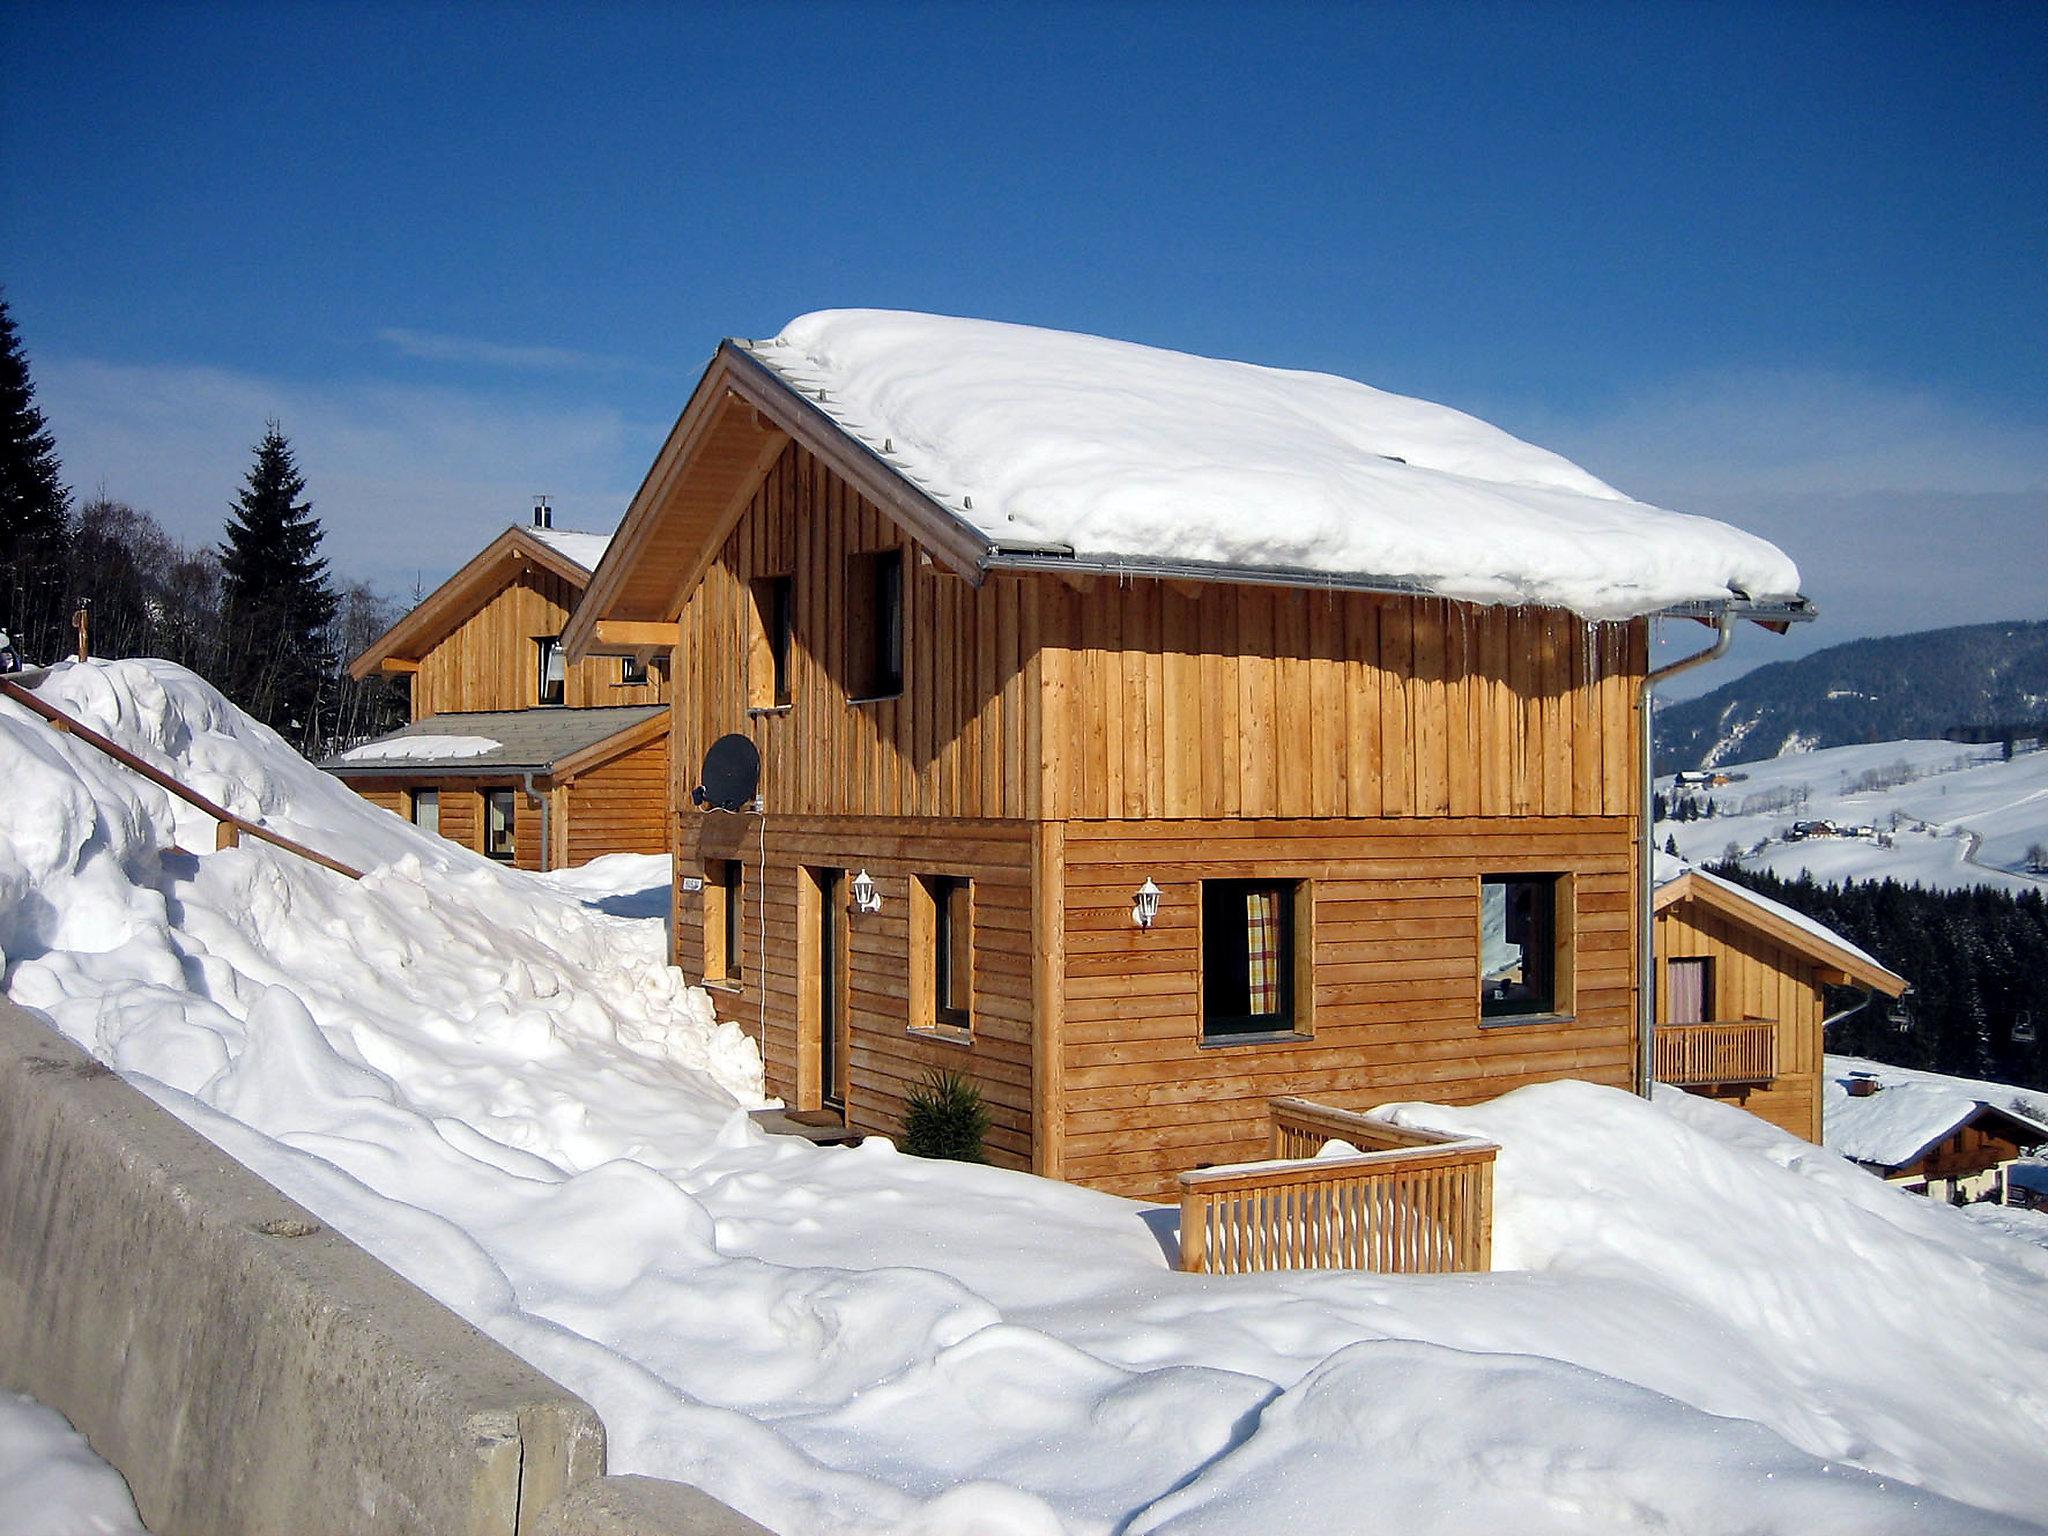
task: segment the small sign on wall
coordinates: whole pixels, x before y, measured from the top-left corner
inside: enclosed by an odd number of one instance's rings
[[[684,876],[681,882],[681,888],[685,893],[701,892],[703,888],[703,878],[699,876]]]

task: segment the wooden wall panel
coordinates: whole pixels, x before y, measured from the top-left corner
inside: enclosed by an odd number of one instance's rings
[[[661,853],[669,850],[668,806],[669,786],[668,737],[664,734],[582,774],[560,792],[566,807],[566,862],[573,866],[612,853]]]
[[[876,914],[846,914],[849,1069],[846,1121],[852,1130],[900,1137],[905,1094],[931,1066],[958,1068],[979,1087],[990,1108],[989,1160],[1005,1166],[1029,1167],[1032,1153],[1033,845],[1029,826],[1013,821],[927,822],[877,819],[847,820],[770,816],[763,817],[685,812],[679,818],[674,934],[675,961],[694,983],[704,979],[701,895],[680,890],[683,877],[702,874],[713,860],[736,859],[743,863],[742,986],[708,988],[721,1017],[738,1020],[762,1045],[769,1091],[802,1108],[818,1104],[818,1085],[798,1056],[799,971],[812,961],[799,953],[799,873],[803,868],[866,869],[883,896]],[[973,881],[974,923],[972,1041],[961,1044],[910,1028],[909,882],[919,874],[963,876]]]
[[[1484,608],[1441,600],[1225,585],[1173,588],[1152,580],[1084,582],[1080,587],[1039,579],[1045,739],[1058,745],[1059,761],[1044,763],[1046,819],[1157,819],[1191,817],[1615,816],[1635,813],[1634,684],[1645,666],[1646,625],[1591,625],[1559,610]]]
[[[1510,822],[1485,819],[1122,823],[1068,823],[1064,829],[1063,1170],[1065,1177],[1141,1198],[1169,1198],[1179,1171],[1265,1155],[1268,1097],[1294,1093],[1348,1109],[1411,1098],[1464,1104],[1533,1082],[1570,1076],[1626,1089],[1634,1076],[1630,819],[1609,816]],[[1256,876],[1310,881],[1313,904],[1313,1037],[1308,1039],[1204,1047],[1200,1027],[1199,881]],[[1576,1010],[1569,1022],[1480,1023],[1478,1000],[1478,880],[1483,873],[1565,871],[1574,876]],[[1136,885],[1149,876],[1164,892],[1156,926],[1139,931],[1128,916]]]
[[[772,814],[979,817],[1024,817],[1035,812],[1039,765],[1029,758],[1037,699],[1032,606],[1043,581],[998,576],[976,589],[921,562],[896,526],[794,443],[770,469],[682,613],[673,714],[678,804],[684,804],[709,743],[730,732],[749,734],[763,755],[762,787]],[[847,626],[854,606],[846,582],[849,556],[883,548],[905,549],[903,693],[896,698],[850,703]],[[787,707],[750,710],[749,667],[762,665],[754,653],[751,581],[794,575],[794,628]]]
[[[538,637],[559,635],[581,590],[546,570],[508,563],[506,585],[424,656],[412,683],[413,719],[449,712],[524,709],[538,704]],[[572,707],[665,703],[666,687],[659,672],[654,672],[646,685],[620,686],[620,661],[614,657],[592,656],[566,670],[565,703]]]
[[[1668,998],[1664,969],[1671,958],[1703,957],[1713,960],[1713,1018],[1720,1020],[1764,1018],[1777,1020],[1778,1077],[1769,1085],[1741,1089],[1724,1096],[1793,1134],[1819,1144],[1822,1132],[1823,998],[1820,968],[1811,959],[1698,902],[1681,898],[1659,912],[1653,929],[1658,977],[1657,1020],[1666,1022]]]

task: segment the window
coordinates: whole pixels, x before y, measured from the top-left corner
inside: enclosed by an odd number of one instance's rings
[[[426,832],[438,835],[440,828],[440,799],[438,789],[412,789],[409,799],[409,818],[415,826]]]
[[[1265,880],[1212,880],[1201,883],[1202,1033],[1205,1040],[1300,1032],[1307,1009],[1297,1015],[1297,998],[1307,996],[1306,978],[1296,972],[1310,948],[1297,926],[1306,914],[1307,900],[1297,883]]]
[[[915,963],[913,973],[913,1026],[965,1033],[971,1031],[973,980],[973,911],[972,882],[964,877],[920,876],[913,883],[912,940]]]
[[[541,705],[559,705],[564,703],[565,677],[565,664],[558,636],[536,637],[535,643],[538,649],[537,702]]]
[[[895,548],[854,555],[849,560],[847,580],[847,649],[849,697],[857,700],[895,697],[903,692],[903,550]]]
[[[482,790],[484,809],[484,852],[491,858],[512,862],[516,856],[516,831],[515,792],[510,788]]]
[[[1480,888],[1480,1012],[1483,1019],[1569,1014],[1572,1010],[1571,941],[1571,881],[1560,874],[1484,876]]]
[[[739,986],[743,976],[741,940],[744,896],[742,863],[737,860],[714,860],[709,864],[704,881],[704,910],[703,931],[705,980]]]
[[[646,664],[641,657],[629,655],[620,658],[620,669],[619,682],[621,686],[640,686],[648,683],[648,673]]]
[[[756,579],[750,583],[752,606],[752,634],[748,672],[750,707],[758,709],[777,708],[791,704],[790,665],[793,630],[793,577],[781,576]]]
[[[1710,957],[1671,958],[1666,965],[1666,1022],[1670,1024],[1690,1024],[1707,1022],[1714,1017],[1713,961]]]

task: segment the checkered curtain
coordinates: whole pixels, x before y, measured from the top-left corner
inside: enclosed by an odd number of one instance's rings
[[[1248,1013],[1254,1015],[1278,1013],[1281,1007],[1279,905],[1278,892],[1254,891],[1246,893]]]

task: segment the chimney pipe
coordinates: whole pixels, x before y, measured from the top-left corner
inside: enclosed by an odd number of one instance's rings
[[[547,529],[552,527],[552,513],[548,498],[544,496],[537,496],[534,501],[532,517],[534,528]]]

